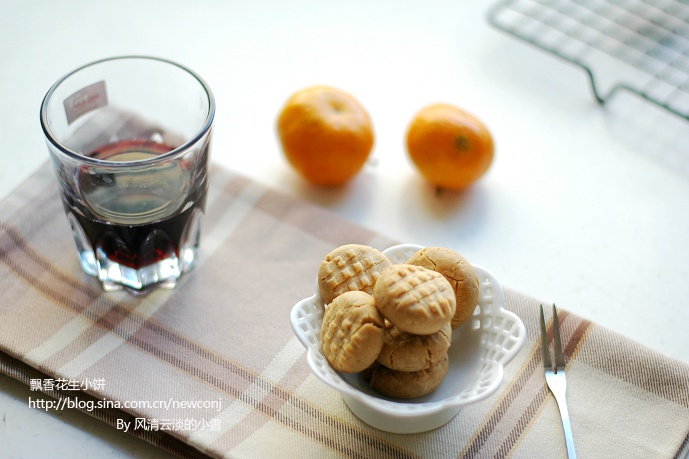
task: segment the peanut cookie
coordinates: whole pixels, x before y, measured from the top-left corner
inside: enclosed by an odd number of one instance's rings
[[[386,396],[396,398],[407,399],[414,398],[429,394],[438,388],[442,382],[447,372],[449,364],[449,360],[446,354],[442,359],[423,370],[411,372],[392,370],[382,365],[375,365],[370,369],[364,373],[364,377],[369,380],[370,387]]]
[[[348,244],[339,247],[329,253],[320,265],[318,272],[318,287],[324,302],[328,304],[339,295],[347,291],[361,291],[372,294],[374,285],[382,271],[392,264],[386,256],[376,249],[368,246],[356,244]]]
[[[384,316],[399,329],[409,333],[422,335],[435,333],[442,329],[450,320],[454,316],[456,307],[454,291],[449,283],[441,274],[423,267],[406,264],[398,264],[390,267],[382,272],[374,288],[374,296],[376,305]]]
[[[451,321],[452,328],[455,329],[471,317],[479,301],[479,279],[473,266],[463,257],[458,253],[448,248],[436,247],[422,248],[409,258],[406,263],[424,267],[440,273],[447,279],[455,292],[456,304],[456,311]]]
[[[384,344],[378,357],[377,362],[393,370],[406,371],[417,371],[426,369],[446,356],[451,342],[452,330],[448,322],[439,332],[428,335],[416,335],[401,331],[390,322],[385,320]]]
[[[364,292],[358,291],[350,291],[338,296],[327,308],[323,318],[321,330],[322,351],[329,363],[338,371],[349,373],[359,372],[369,367],[376,359],[383,345],[384,335],[384,319],[376,307],[372,296]]]

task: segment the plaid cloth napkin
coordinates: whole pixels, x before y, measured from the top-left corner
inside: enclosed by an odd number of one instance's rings
[[[0,371],[26,383],[36,394],[32,409],[78,409],[183,457],[435,457],[565,457],[565,444],[556,404],[545,385],[538,335],[538,303],[536,299],[506,288],[506,307],[520,316],[527,328],[527,343],[507,367],[503,384],[491,398],[465,407],[446,425],[428,433],[409,435],[388,434],[369,427],[350,414],[339,394],[312,376],[305,361],[305,352],[289,326],[289,311],[297,301],[314,293],[317,264],[333,247],[354,241],[383,249],[395,242],[311,205],[276,193],[250,180],[216,167],[211,178],[200,264],[172,291],[159,290],[138,298],[124,292],[106,293],[81,271],[50,167],[46,165],[0,203]],[[568,398],[575,441],[580,457],[671,458],[685,456],[689,442],[689,367],[561,309],[562,336],[568,361]]]

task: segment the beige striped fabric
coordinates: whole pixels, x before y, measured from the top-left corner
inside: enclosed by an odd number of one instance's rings
[[[545,386],[538,334],[538,300],[506,288],[506,307],[520,316],[527,328],[527,343],[506,369],[504,383],[491,398],[464,407],[449,424],[428,433],[409,435],[388,434],[365,425],[350,413],[337,393],[312,376],[305,361],[305,351],[291,331],[288,312],[297,301],[313,293],[318,262],[334,247],[347,243],[365,243],[383,249],[393,244],[392,240],[334,216],[328,211],[280,194],[221,168],[213,171],[199,265],[173,291],[159,290],[138,298],[125,292],[106,293],[80,269],[50,166],[46,165],[0,203],[0,371],[26,383],[35,394],[55,409],[80,409],[106,422],[183,457],[286,457],[437,458],[566,457],[564,439],[555,401]],[[675,361],[562,309],[561,326],[568,366],[568,399],[577,450],[581,458],[683,458],[689,447],[689,364]]]

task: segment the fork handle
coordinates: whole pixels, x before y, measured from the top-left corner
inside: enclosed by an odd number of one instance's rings
[[[561,417],[565,438],[567,453],[569,459],[576,459],[576,455],[571,427],[567,405],[563,393],[552,393],[555,397]]]

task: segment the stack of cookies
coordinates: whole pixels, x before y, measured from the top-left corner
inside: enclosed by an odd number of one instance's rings
[[[386,396],[406,399],[418,397],[432,392],[441,384],[448,369],[448,350],[451,344],[452,332],[470,317],[478,303],[479,281],[474,269],[462,256],[450,249],[435,247],[421,249],[403,264],[393,264],[383,253],[369,246],[350,244],[339,247],[329,253],[319,267],[318,286],[326,307],[321,330],[322,350],[329,363],[338,371],[349,373],[362,372],[372,388]]]

